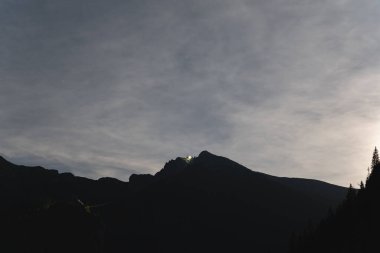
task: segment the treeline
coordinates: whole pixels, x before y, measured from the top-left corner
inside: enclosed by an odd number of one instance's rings
[[[371,166],[368,170],[368,174],[365,183],[360,182],[360,189],[355,189],[350,185],[345,199],[341,205],[334,211],[330,209],[326,218],[324,219],[315,227],[311,224],[299,235],[293,235],[291,239],[289,253],[312,253],[316,252],[333,253],[338,253],[343,252],[347,253],[354,252],[359,253],[380,252],[380,162],[377,148],[374,149]]]

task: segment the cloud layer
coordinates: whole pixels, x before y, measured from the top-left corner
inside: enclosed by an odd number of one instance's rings
[[[169,159],[190,154],[195,155],[204,149],[237,160],[252,169],[280,176],[309,177],[343,185],[364,180],[372,149],[380,141],[380,71],[379,41],[380,3],[366,0],[314,1],[286,0],[251,1],[203,0],[178,1],[172,0],[109,0],[60,1],[56,0],[1,0],[0,5],[0,123],[0,152],[15,162],[43,165],[90,177],[113,176],[126,180],[131,173],[155,173]]]

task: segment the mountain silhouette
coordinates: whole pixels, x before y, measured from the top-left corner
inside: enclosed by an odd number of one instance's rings
[[[213,252],[286,252],[291,233],[300,231],[310,220],[317,221],[325,215],[330,207],[335,207],[344,199],[346,188],[315,180],[277,177],[253,171],[229,159],[203,151],[196,157],[177,158],[166,163],[162,170],[153,175],[131,175],[128,183],[111,178],[104,178],[93,180],[39,167],[17,166],[0,157],[0,172],[1,220],[4,229],[0,237],[3,242],[1,247],[11,252]]]

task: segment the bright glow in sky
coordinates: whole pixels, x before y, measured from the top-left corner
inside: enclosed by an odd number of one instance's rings
[[[272,0],[190,0],[186,1],[166,0],[81,0],[0,0],[0,123],[0,153],[15,162],[71,171],[76,174],[90,177],[113,176],[126,180],[131,173],[155,173],[169,160],[184,154],[197,154],[203,150],[231,158],[254,170],[281,176],[314,178],[342,185],[356,184],[365,178],[373,148],[380,142],[380,29],[380,1]]]
[[[188,163],[192,160],[193,157],[191,156],[187,156],[185,159]]]

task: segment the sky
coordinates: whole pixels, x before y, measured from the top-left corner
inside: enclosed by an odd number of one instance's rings
[[[365,179],[373,150],[380,140],[380,1],[358,0],[190,0],[184,1],[166,0],[0,0],[0,154],[13,162],[28,165],[39,165],[96,179],[106,176],[127,180],[132,173],[156,173],[169,160],[179,156],[196,155],[203,150],[235,160],[253,170],[279,176],[311,178],[345,186],[351,183],[355,186]]]

